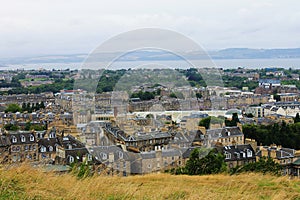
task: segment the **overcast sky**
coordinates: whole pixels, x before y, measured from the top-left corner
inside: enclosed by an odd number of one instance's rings
[[[7,1],[1,0],[0,13],[0,58],[7,57],[17,57],[38,55],[59,54],[88,53],[105,41],[116,34],[133,29],[151,27],[171,29],[192,38],[207,50],[233,47],[266,48],[291,48],[300,47],[300,1],[294,0],[283,1],[279,0],[232,0],[182,1],[178,2],[173,0],[134,0],[118,1],[112,0],[108,1],[90,0],[31,0],[21,1],[13,0]]]

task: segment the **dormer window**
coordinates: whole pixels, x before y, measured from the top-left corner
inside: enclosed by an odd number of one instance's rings
[[[107,154],[106,153],[102,153],[102,159],[105,160],[107,159]]]
[[[92,161],[92,156],[93,155],[89,154],[87,156],[88,161]]]
[[[46,147],[42,146],[41,147],[41,152],[46,152]]]
[[[53,147],[51,146],[49,146],[49,152],[52,152],[53,151]]]
[[[246,157],[246,153],[242,151],[240,152],[242,157],[245,158]]]
[[[25,142],[26,140],[24,135],[21,135],[21,142]]]
[[[69,157],[69,162],[72,163],[74,162],[74,157],[72,156]]]
[[[55,133],[54,132],[50,132],[49,137],[50,138],[55,138]]]
[[[12,142],[15,143],[17,142],[17,139],[14,135],[12,138]]]
[[[225,158],[227,159],[231,159],[231,154],[229,152],[225,152]]]
[[[119,159],[123,159],[123,154],[120,150],[119,155]]]
[[[249,149],[247,149],[247,157],[252,157],[252,151]]]
[[[30,137],[30,141],[34,141],[34,137],[31,133]]]

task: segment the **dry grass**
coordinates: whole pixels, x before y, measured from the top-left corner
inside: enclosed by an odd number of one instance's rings
[[[141,176],[121,177],[105,177],[97,176],[81,180],[70,174],[58,175],[51,173],[45,173],[35,169],[25,166],[20,167],[8,170],[0,169],[0,199],[173,199],[255,199],[300,199],[300,181],[296,180],[290,180],[285,177],[275,177],[270,175],[252,174],[244,174],[236,176],[222,175],[198,176],[188,176],[182,175],[178,176],[166,174],[154,174]]]

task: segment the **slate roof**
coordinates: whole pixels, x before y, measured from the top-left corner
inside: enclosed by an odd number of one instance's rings
[[[194,149],[199,148],[200,147],[191,147],[183,149],[182,148],[182,153],[183,151],[182,156],[184,159],[186,158],[189,158],[190,156],[190,155]]]
[[[46,148],[46,152],[49,152],[50,151],[49,147],[50,149],[50,145],[53,149],[51,150],[54,152],[56,151],[56,147],[55,149],[56,145],[60,144],[59,143],[59,140],[56,138],[42,138],[44,139],[40,139],[38,142],[39,150],[40,153],[41,151],[40,149],[42,146]]]
[[[141,152],[140,154],[142,159],[151,159],[156,158],[156,153],[153,151],[149,152]]]
[[[96,160],[100,161],[104,163],[108,162],[110,152],[114,154],[114,161],[116,161],[122,159],[126,160],[130,160],[130,155],[129,157],[128,152],[124,152],[119,146],[111,145],[113,146],[101,146],[89,148],[89,152],[96,158]]]
[[[57,136],[58,142],[58,144],[62,146],[64,148],[69,150],[70,144],[72,149],[77,148],[84,148],[85,146],[84,144],[79,141],[74,137],[70,135],[66,135],[68,136],[58,137]]]
[[[35,136],[32,132],[28,131],[20,131],[12,132],[12,131],[6,136],[9,137],[11,144],[29,144],[36,143],[36,138]]]
[[[226,127],[222,128],[216,129],[211,129],[207,130],[206,134],[205,134],[208,139],[215,138],[225,138],[231,136],[242,136],[243,134],[240,129],[239,127]]]
[[[120,139],[124,141],[140,141],[153,139],[162,138],[167,138],[172,137],[172,133],[168,132],[161,132],[159,131],[147,133],[140,133],[133,136],[130,136],[128,135],[122,130],[118,127],[113,127],[110,123],[106,123],[104,127],[106,131],[107,131],[111,134],[116,138]]]
[[[69,149],[65,149],[65,155],[66,159],[65,157],[66,164],[70,164],[70,158],[73,157],[75,163],[78,162],[84,162],[83,157],[89,154],[88,150],[86,149],[88,148],[82,147],[84,148]]]
[[[293,158],[295,154],[295,150],[294,149],[286,148],[281,148],[265,146],[263,147],[266,151],[267,149],[269,153],[272,151],[276,151],[276,159],[277,159],[281,160],[279,159]],[[257,156],[261,157],[262,154],[260,149],[257,153]]]
[[[230,158],[225,160],[228,161],[233,161],[240,160],[255,159],[256,157],[255,152],[250,144],[244,144],[242,145],[234,145],[224,146],[223,149],[222,148],[224,154],[231,154]],[[251,151],[251,154],[248,154],[248,151]]]
[[[168,157],[181,156],[182,154],[182,152],[178,149],[169,149],[165,150],[162,150],[162,157]]]
[[[184,132],[180,131],[175,133],[177,134],[175,135],[173,140],[169,143],[173,144],[190,143],[190,144],[195,141],[202,141],[204,138],[204,136],[200,134],[202,133],[200,131],[196,131]]]

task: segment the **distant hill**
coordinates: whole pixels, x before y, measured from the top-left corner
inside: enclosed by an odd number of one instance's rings
[[[212,59],[264,59],[287,58],[300,58],[300,48],[286,49],[261,49],[239,48],[229,48],[221,50],[213,51],[209,51],[207,52]],[[53,63],[79,63],[84,61],[90,55],[86,54],[74,54],[70,55],[51,55],[45,56],[27,57],[9,58],[5,59],[0,59],[0,65],[21,64]],[[119,58],[119,61],[140,61],[163,60],[179,60],[182,58],[176,55],[171,52],[167,52],[158,50],[140,50],[142,51],[132,52],[128,53]],[[182,52],[181,55],[187,59],[194,60],[208,59],[206,52],[195,51],[193,52]],[[92,54],[93,61],[110,61],[114,59],[119,54],[115,53],[103,53],[101,54]]]
[[[210,52],[211,57],[215,59],[257,59],[261,58],[265,59],[282,58],[300,58],[300,48],[288,49],[259,49],[239,48],[228,48],[230,49],[226,49],[213,52]]]

